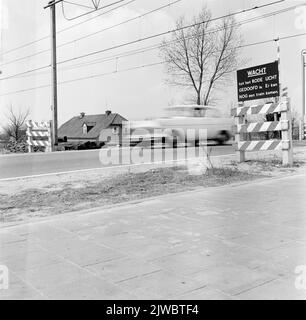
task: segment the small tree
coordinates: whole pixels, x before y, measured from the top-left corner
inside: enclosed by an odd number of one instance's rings
[[[29,108],[24,111],[18,110],[19,111],[14,110],[13,106],[12,105],[8,108],[8,112],[6,115],[7,123],[3,128],[3,130],[8,139],[12,139],[17,142],[21,141],[24,138],[25,134],[25,125],[30,112]]]
[[[213,100],[213,92],[226,82],[230,80],[233,71],[237,70],[240,63],[239,58],[239,48],[242,43],[242,39],[238,32],[236,21],[233,16],[227,17],[219,22],[213,21],[210,10],[205,6],[198,16],[194,17],[192,21],[193,26],[189,28],[183,28],[187,24],[184,18],[180,18],[177,22],[177,27],[178,31],[174,32],[170,42],[163,41],[161,48],[161,54],[165,61],[166,61],[170,84],[178,86],[193,88],[195,100],[198,105],[202,104],[207,105]]]

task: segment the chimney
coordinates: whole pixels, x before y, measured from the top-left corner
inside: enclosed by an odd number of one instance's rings
[[[108,110],[104,113],[108,116],[110,116],[112,113],[112,111]]]
[[[85,117],[85,113],[83,112],[81,112],[80,115],[80,119],[83,119]]]

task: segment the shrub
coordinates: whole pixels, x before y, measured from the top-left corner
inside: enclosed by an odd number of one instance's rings
[[[7,142],[6,149],[11,153],[27,153],[28,151],[28,146],[26,141],[24,140],[26,139],[22,139],[18,141],[17,142],[14,138],[10,138],[8,144]]]

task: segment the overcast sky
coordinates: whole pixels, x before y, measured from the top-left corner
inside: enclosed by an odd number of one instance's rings
[[[89,114],[103,113],[107,109],[117,112],[129,119],[139,119],[158,116],[163,108],[169,104],[186,102],[187,92],[180,89],[168,87],[165,82],[166,77],[164,65],[159,65],[122,72],[127,69],[161,61],[158,50],[84,66],[84,63],[115,56],[120,53],[160,43],[163,38],[156,38],[136,44],[105,52],[82,59],[59,65],[59,82],[100,74],[104,76],[59,85],[59,122],[63,123],[83,111]],[[13,63],[8,62],[50,48],[50,40],[47,39],[13,52],[5,53],[12,49],[49,35],[50,31],[50,11],[43,8],[47,0],[0,0],[1,20],[1,44],[0,69],[2,73],[1,78],[50,64],[50,52],[48,52]],[[142,18],[76,42],[58,49],[58,62],[68,59],[168,30],[174,27],[176,19],[183,15],[188,19],[197,14],[203,5],[207,4],[214,17],[271,2],[272,0],[183,0],[173,5]],[[306,32],[306,6],[304,10],[299,9],[243,25],[241,29],[246,44]],[[175,1],[176,0],[135,0],[134,2],[121,8],[58,34],[59,45],[121,22]],[[306,35],[281,41],[281,77],[283,84],[288,87],[293,107],[298,113],[301,109],[302,90],[301,81],[301,50],[306,48]],[[0,96],[0,123],[4,118],[3,114],[7,106],[11,104],[16,108],[31,108],[31,119],[36,121],[51,120],[50,87],[35,90]],[[0,95],[50,84],[50,69],[43,69],[29,76],[0,81]],[[275,42],[245,47],[241,53],[247,60],[245,67],[274,61],[278,57]],[[70,27],[98,14],[97,13],[71,21],[66,20],[84,12],[81,8],[65,4],[65,20],[60,3],[57,7],[57,19],[59,31]],[[305,1],[288,0],[283,3],[236,16],[239,21],[295,5],[301,4]],[[218,94],[220,99],[219,108],[225,110],[237,100],[235,81]],[[90,7],[92,0],[74,0]],[[104,0],[105,5],[115,0]],[[78,68],[69,69],[70,65]],[[117,73],[108,74],[117,70]]]

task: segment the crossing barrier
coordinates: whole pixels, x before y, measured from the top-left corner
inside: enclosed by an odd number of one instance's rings
[[[232,109],[232,114],[235,118],[235,125],[234,129],[237,155],[239,163],[245,161],[245,152],[250,151],[282,150],[283,165],[293,165],[292,137],[291,122],[290,99],[284,95],[278,103],[268,103],[260,105],[256,105],[248,106],[240,105],[236,108]],[[242,138],[242,133],[253,133],[271,132],[275,131],[282,131],[282,140],[263,140],[255,141],[251,140],[247,141]],[[252,123],[248,123],[246,117],[249,115],[258,115],[277,114],[281,113],[280,121],[256,122]]]
[[[35,122],[31,120],[27,122],[27,138],[28,149],[29,153],[33,152],[35,147],[40,147],[44,148],[45,152],[51,152],[52,146],[51,121],[49,122]]]

